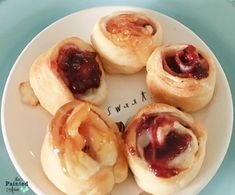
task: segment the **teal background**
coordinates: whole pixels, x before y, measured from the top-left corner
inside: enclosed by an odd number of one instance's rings
[[[235,5],[235,0],[199,0],[195,1],[191,0],[119,0],[116,1],[112,0],[49,0],[32,1],[34,0],[0,0],[0,100],[2,99],[2,95],[7,76],[17,57],[32,38],[47,26],[62,17],[82,9],[99,6],[114,5],[123,5],[138,6],[152,9],[163,13],[174,18],[190,28],[200,37],[201,37],[214,53],[220,62],[225,72],[229,82],[233,97],[235,97]],[[198,194],[203,195],[213,194],[214,195],[223,195],[221,194],[231,195],[235,194],[235,134],[233,133],[228,151],[222,164],[216,175],[204,189]],[[0,134],[0,195],[8,194],[5,185],[5,181],[13,181],[15,177],[19,176],[9,158],[3,141],[2,134]],[[24,194],[34,194],[31,190]],[[17,192],[14,194],[21,194],[21,192]]]

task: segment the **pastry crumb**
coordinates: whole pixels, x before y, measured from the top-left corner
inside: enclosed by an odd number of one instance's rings
[[[21,82],[19,85],[19,90],[21,98],[21,101],[25,104],[32,106],[36,106],[39,105],[39,101],[34,93],[33,89],[31,88],[30,83],[26,81],[27,82]]]

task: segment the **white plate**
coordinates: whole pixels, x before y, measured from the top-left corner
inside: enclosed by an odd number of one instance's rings
[[[61,19],[48,27],[36,36],[23,51],[15,63],[8,78],[2,101],[2,126],[3,134],[6,146],[11,159],[17,170],[24,180],[29,181],[30,187],[38,194],[61,194],[47,179],[42,170],[40,162],[40,149],[45,133],[47,125],[51,116],[40,107],[32,108],[21,103],[18,88],[19,83],[28,79],[29,70],[30,66],[36,57],[45,50],[64,38],[71,36],[79,36],[89,42],[89,37],[96,20],[100,17],[115,11],[126,10],[133,10],[149,12],[155,16],[163,26],[164,38],[164,43],[190,43],[202,48],[213,56],[217,66],[217,79],[214,97],[211,102],[207,107],[193,115],[205,125],[209,132],[206,157],[199,175],[186,187],[178,194],[196,194],[205,186],[214,175],[222,162],[229,144],[232,130],[232,122],[233,110],[231,94],[227,80],[223,71],[219,63],[213,54],[201,39],[186,27],[173,19],[157,12],[140,8],[128,7],[99,7],[80,11]],[[145,72],[143,71],[135,75],[129,76],[112,75],[107,77],[107,81],[109,89],[109,96],[107,102],[103,107],[117,121],[121,120],[125,122],[127,119],[143,105],[152,101],[147,91],[145,81]],[[136,185],[131,175],[127,181],[114,187],[112,195],[119,195],[138,194],[142,191]],[[138,103],[134,104],[135,100]]]

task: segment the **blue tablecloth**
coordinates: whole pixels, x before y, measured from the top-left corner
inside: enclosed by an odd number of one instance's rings
[[[235,97],[235,65],[235,0],[199,0],[195,1],[181,0],[115,0],[68,0],[42,0],[38,1],[28,0],[0,0],[0,98],[2,98],[3,89],[9,72],[17,57],[23,49],[29,42],[32,38],[48,25],[62,17],[85,8],[108,5],[125,5],[138,6],[152,9],[161,12],[174,18],[187,26],[206,42],[220,62],[225,72],[229,82],[233,97]],[[233,134],[229,148],[225,158],[219,170],[216,175],[204,189],[200,193],[200,195],[206,195],[210,194],[217,195],[223,195],[221,194],[231,195],[235,194],[235,134]],[[11,192],[6,192],[5,181],[11,181],[19,176],[10,160],[5,147],[2,135],[0,135],[0,194],[8,194]],[[24,194],[34,194],[30,189]]]

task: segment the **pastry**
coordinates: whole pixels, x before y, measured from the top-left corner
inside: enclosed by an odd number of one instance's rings
[[[29,82],[21,82],[19,85],[19,90],[22,103],[27,104],[25,105],[35,106],[39,105],[39,102],[32,89]]]
[[[196,111],[202,108],[208,104],[212,98],[215,86],[216,78],[216,71],[215,64],[211,56],[192,45],[166,45],[156,49],[151,55],[148,60],[147,65],[147,84],[148,88],[151,93],[158,101],[172,105],[181,109],[187,112],[191,112]]]
[[[115,183],[119,183],[125,180],[127,176],[127,172],[128,168],[124,153],[124,148],[119,133],[117,125],[102,111],[89,103],[77,101],[73,101],[62,106],[56,113],[49,125],[41,150],[41,161],[42,167],[49,180],[62,191],[67,194],[86,195],[104,195],[111,191]]]
[[[155,48],[161,44],[162,40],[162,28],[158,21],[153,17],[146,13],[135,12],[131,11],[123,11],[121,12],[116,12],[110,15],[100,18],[95,25],[91,38],[91,41],[94,47],[100,55],[104,66],[105,70],[110,73],[119,73],[128,74],[135,73],[139,71],[144,67],[149,56]]]
[[[68,102],[77,99],[85,100],[95,104],[101,104],[105,99],[107,92],[103,68],[98,56],[94,49],[87,43],[77,37],[71,37],[60,42],[39,56],[32,65],[30,71],[30,84],[41,105],[49,112],[53,115],[59,107]]]
[[[205,154],[207,135],[206,130],[188,114],[182,112],[174,107],[160,103],[154,103],[145,106],[129,121],[125,135],[125,143],[129,165],[133,173],[138,186],[150,194],[163,195],[173,194],[184,187],[195,178],[199,171],[203,162]]]

